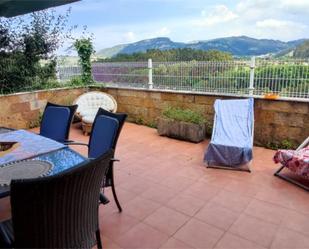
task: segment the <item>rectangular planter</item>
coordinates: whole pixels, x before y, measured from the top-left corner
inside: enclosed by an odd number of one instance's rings
[[[159,135],[175,138],[183,140],[197,143],[203,141],[205,138],[205,124],[201,125],[197,124],[178,121],[160,117],[158,120],[157,130]]]

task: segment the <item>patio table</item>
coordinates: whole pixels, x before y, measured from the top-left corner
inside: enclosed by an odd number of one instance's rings
[[[22,145],[19,147],[23,147],[23,145],[35,147],[25,151],[19,148],[16,150],[14,155],[14,150],[3,157],[0,157],[0,167],[5,167],[13,164],[17,162],[22,162],[28,160],[35,160],[44,161],[49,163],[53,166],[47,175],[49,176],[57,174],[65,171],[71,168],[76,166],[82,162],[88,160],[88,159],[79,154],[68,147],[52,140],[41,136],[31,132],[22,130],[14,130],[16,131],[7,130],[4,133],[4,129],[0,128],[0,142],[4,141],[4,139],[11,141],[17,140]],[[6,186],[0,185],[0,198],[2,198],[10,195],[10,186]],[[45,144],[47,146],[43,148]]]

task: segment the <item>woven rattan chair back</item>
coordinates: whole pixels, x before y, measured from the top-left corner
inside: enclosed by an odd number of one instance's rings
[[[110,151],[105,154],[89,162],[80,165],[70,170],[54,176],[36,179],[26,180],[13,180],[11,184],[11,201],[13,228],[15,240],[14,245],[17,248],[91,248],[94,244],[96,237],[99,249],[101,245],[98,222],[98,212],[100,189],[104,176],[108,169],[110,160],[114,151]]]

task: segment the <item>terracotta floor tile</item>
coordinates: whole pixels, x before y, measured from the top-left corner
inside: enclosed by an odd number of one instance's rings
[[[269,203],[262,201],[257,200],[253,200],[248,206],[245,211],[246,214],[256,217],[275,224],[280,224],[283,219],[286,215],[287,209],[284,208],[280,206]]]
[[[177,172],[176,171],[176,175],[178,175],[189,178],[196,181],[197,180],[203,177],[206,173],[206,169],[205,167],[195,168],[189,167],[185,167]]]
[[[133,191],[128,191],[120,187],[116,186],[116,193],[119,201],[122,206],[125,206],[125,204],[133,199],[137,196],[136,193],[132,192]],[[114,199],[111,188],[106,188],[104,192],[106,196],[110,201],[110,203],[113,202],[115,202]]]
[[[167,206],[174,209],[187,215],[192,216],[196,214],[198,210],[200,210],[205,203],[205,201],[203,201],[193,196],[183,194],[179,194],[178,196],[170,200],[166,205]]]
[[[139,220],[123,213],[116,213],[109,215],[104,218],[99,218],[101,232],[103,235],[113,240],[129,230],[134,226],[138,224]]]
[[[196,219],[192,218],[189,222],[184,225],[173,237],[184,242],[185,243],[193,247],[198,248],[213,248],[218,241],[221,237],[223,235],[224,231],[202,222]]]
[[[110,239],[106,237],[102,236],[104,237],[100,236],[103,238],[101,238],[102,240],[103,248],[110,249],[120,249],[122,248]],[[96,246],[95,248],[97,248]]]
[[[157,168],[150,170],[146,171],[145,174],[142,175],[143,179],[146,179],[151,180],[149,181],[162,185],[160,184],[171,175],[173,175],[173,172],[171,171],[165,171],[167,170],[160,168],[162,167],[157,167]]]
[[[220,189],[219,188],[212,185],[210,185],[202,181],[197,181],[199,182],[194,183],[183,192],[184,194],[191,195],[204,201],[207,201],[211,199],[217,195],[220,191]]]
[[[244,211],[252,200],[252,198],[240,195],[240,194],[223,190],[212,199],[211,201],[216,203],[231,210],[236,212],[240,212]]]
[[[168,240],[168,236],[165,234],[155,229],[148,225],[141,223],[140,223],[118,238],[116,239],[116,243],[120,245],[123,248],[140,248],[138,249],[145,248],[158,248],[162,245]]]
[[[229,230],[229,232],[254,242],[265,247],[269,247],[277,231],[279,226],[273,224],[254,217],[243,214],[239,218],[231,227]]]
[[[290,198],[293,198],[291,194],[283,190],[273,189],[272,188],[268,186],[269,187],[260,190],[255,197],[257,199],[267,202],[284,207],[289,209],[292,208],[292,199]]]
[[[125,182],[119,185],[118,186],[128,191],[138,194],[140,194],[150,188],[157,186],[153,183],[142,179],[139,177],[133,176]]]
[[[271,248],[282,249],[284,248],[289,249],[308,249],[309,247],[309,237],[301,234],[292,230],[284,228],[280,228],[282,229],[279,229],[271,246]]]
[[[295,211],[289,210],[286,214],[286,215],[283,219],[282,226],[288,228],[292,230],[297,231],[306,235],[309,236],[309,216],[301,214]]]
[[[226,187],[227,186],[233,181],[235,181],[227,174],[223,176],[222,174],[214,174],[213,169],[206,169],[208,170],[204,176],[200,179],[210,185],[212,185],[221,188],[221,189]]]
[[[175,197],[178,193],[179,192],[174,189],[171,189],[166,187],[158,186],[150,188],[149,189],[143,192],[140,196],[146,199],[149,199],[163,204],[168,202],[171,198]]]
[[[158,209],[144,220],[144,224],[145,223],[168,235],[172,235],[183,225],[189,220],[189,216],[187,216],[172,209],[166,207],[162,207]]]
[[[217,244],[215,247],[215,249],[265,249],[265,247],[263,247],[255,243],[242,238],[237,236],[230,233],[226,233],[223,237]]]
[[[172,236],[167,242],[160,247],[162,249],[176,249],[181,248],[185,249],[185,248],[189,249],[193,248],[183,242],[179,240],[175,239]]]
[[[234,223],[239,216],[239,213],[230,210],[219,205],[215,203],[209,203],[198,212],[194,217],[207,223],[214,226],[224,230],[228,230],[230,226]]]
[[[196,182],[194,180],[184,176],[177,176],[173,175],[168,177],[161,182],[162,185],[179,191],[183,191],[184,189],[188,188]]]
[[[125,210],[124,208],[122,212],[136,218],[137,219],[142,220],[144,219],[151,214],[157,209],[161,206],[157,203],[153,201],[145,199],[141,197],[136,197],[126,204]]]
[[[233,180],[229,182],[225,185],[224,189],[228,191],[234,192],[239,194],[251,197],[253,197],[260,191],[261,187],[261,186],[250,182],[250,180],[246,181],[248,180],[244,179],[243,181],[235,180]],[[248,176],[246,175],[243,176],[245,179]]]
[[[126,122],[119,138],[115,156],[121,160],[114,166],[115,174],[116,190],[124,212],[119,214],[110,190],[106,188],[106,194],[111,201],[107,206],[99,205],[99,215],[104,248],[190,248],[204,248],[249,249],[266,247],[299,249],[308,248],[309,225],[309,202],[308,193],[289,183],[272,175],[279,166],[273,163],[272,158],[275,152],[261,147],[253,147],[252,173],[205,168],[203,161],[203,156],[209,140],[196,144],[159,136],[155,129]],[[73,140],[88,143],[89,137],[83,135],[79,124],[74,124],[69,137]],[[0,203],[0,218],[10,216],[10,206],[8,201]],[[74,146],[72,148],[87,156],[87,148],[83,146]]]

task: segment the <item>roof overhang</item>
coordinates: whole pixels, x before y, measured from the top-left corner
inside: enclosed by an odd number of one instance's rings
[[[79,0],[0,0],[0,17],[12,17],[16,16],[30,13],[36,11],[43,10],[49,8],[67,4],[78,1],[81,1]]]

